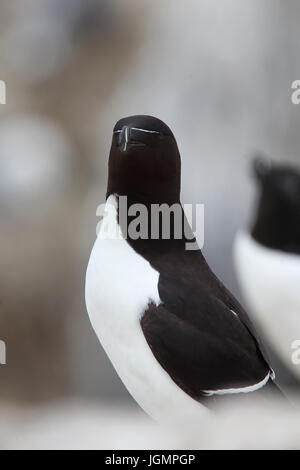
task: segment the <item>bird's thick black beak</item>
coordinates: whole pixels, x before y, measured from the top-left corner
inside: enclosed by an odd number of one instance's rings
[[[121,130],[119,136],[119,142],[120,150],[122,153],[126,153],[132,149],[132,148],[139,147],[144,147],[147,145],[146,144],[138,140],[132,136],[132,129],[128,126],[124,126]]]

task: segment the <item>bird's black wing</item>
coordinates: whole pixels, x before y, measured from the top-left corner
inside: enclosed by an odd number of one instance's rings
[[[275,376],[274,372],[271,367],[268,355],[257,333],[256,329],[253,324],[250,320],[248,315],[243,307],[231,293],[215,275],[211,270],[210,272],[210,276],[212,284],[216,287],[217,286],[219,291],[218,294],[219,297],[222,301],[229,309],[237,314],[239,319],[244,325],[246,327],[253,338],[259,350],[265,361],[269,366],[272,371],[272,375]]]
[[[246,327],[232,311],[218,298],[210,297],[204,312],[192,312],[188,311],[194,306],[189,302],[185,307],[184,317],[175,314],[163,304],[156,306],[151,303],[141,319],[141,327],[154,356],[163,368],[180,388],[192,397],[199,400],[209,392],[232,389],[238,389],[253,386],[265,379],[270,371],[269,367],[262,356],[255,340]]]

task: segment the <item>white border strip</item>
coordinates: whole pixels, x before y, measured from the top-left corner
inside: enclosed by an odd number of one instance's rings
[[[261,388],[267,383],[270,378],[270,371],[265,378],[261,381],[254,385],[241,388],[222,389],[220,390],[206,390],[202,391],[208,396],[215,395],[236,394],[241,393],[246,393],[253,392],[260,389]]]

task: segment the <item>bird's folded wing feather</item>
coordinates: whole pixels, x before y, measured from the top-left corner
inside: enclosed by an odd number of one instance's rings
[[[141,319],[141,327],[154,356],[163,368],[179,387],[195,399],[200,399],[207,394],[207,391],[237,390],[247,387],[252,387],[268,378],[270,370],[261,353],[258,345],[246,326],[239,319],[220,299],[212,299],[213,307],[213,316],[209,322],[206,312],[191,316],[187,313],[186,318],[173,313],[163,304],[156,306],[151,303]],[[200,320],[204,315],[204,321]]]

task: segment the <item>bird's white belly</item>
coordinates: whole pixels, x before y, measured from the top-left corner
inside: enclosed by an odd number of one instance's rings
[[[159,275],[144,258],[137,254],[123,238],[114,240],[106,238],[103,228],[105,224],[105,218],[101,230],[92,251],[87,271],[86,282],[86,303],[92,325],[101,343],[124,384],[133,397],[144,410],[157,421],[169,422],[197,419],[204,413],[208,413],[207,409],[180,389],[156,360],[144,336],[140,323],[141,317],[150,301],[159,306],[160,300],[158,290]],[[116,201],[111,195],[107,202],[115,205]],[[117,223],[117,218],[111,217],[109,224]]]
[[[278,251],[266,248],[257,243],[249,234],[239,233],[235,239],[234,253],[236,268],[243,292],[249,305],[259,324],[263,329],[267,339],[271,342],[283,360],[293,373],[300,377],[300,365],[293,364],[292,357],[293,352],[292,343],[296,340],[300,340],[300,255],[282,253]]]

